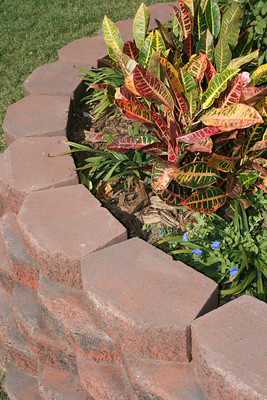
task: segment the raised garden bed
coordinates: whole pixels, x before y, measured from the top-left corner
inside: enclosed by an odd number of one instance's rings
[[[218,308],[218,288],[216,283],[182,263],[172,261],[171,257],[138,238],[128,239],[126,230],[78,181],[71,157],[52,157],[67,150],[64,142],[71,128],[72,116],[82,89],[78,80],[75,87],[76,70],[68,67],[73,64],[88,67],[96,66],[97,59],[107,54],[103,37],[78,39],[59,51],[59,61],[36,70],[25,82],[25,98],[9,108],[4,126],[8,147],[0,157],[1,211],[0,232],[0,327],[0,363],[6,370],[6,390],[12,400],[53,399],[60,395],[62,399],[188,399],[192,400],[211,399],[265,399],[267,394],[266,377],[266,347],[267,305],[247,295]],[[167,21],[170,15],[168,5],[150,6],[152,16]],[[126,38],[132,38],[128,31],[131,21],[120,21],[119,25]],[[66,68],[65,80],[60,82],[61,68]]]

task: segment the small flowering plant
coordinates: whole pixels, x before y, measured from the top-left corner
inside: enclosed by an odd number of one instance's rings
[[[267,301],[267,230],[263,229],[264,221],[264,214],[261,209],[265,206],[265,217],[267,208],[267,201],[262,194],[258,194],[258,197],[253,196],[255,202],[259,201],[257,206],[253,207],[250,211],[250,216],[236,201],[234,209],[234,217],[232,221],[228,222],[217,214],[207,215],[195,214],[197,222],[193,227],[189,227],[186,233],[181,236],[171,236],[163,238],[157,242],[157,245],[162,245],[168,253],[172,255],[174,259],[182,261],[218,282],[220,287],[220,295],[225,300],[229,300],[233,296],[238,296],[245,293],[252,295],[262,300]]]

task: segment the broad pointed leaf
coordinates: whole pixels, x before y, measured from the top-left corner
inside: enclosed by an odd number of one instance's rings
[[[181,201],[183,201],[188,195],[187,189],[183,187],[173,180],[172,180],[168,186],[168,187],[164,189],[161,191],[157,191],[157,196],[165,203],[169,205],[174,206],[176,207],[180,205]]]
[[[122,150],[129,150],[127,151],[133,150],[137,150],[141,149],[146,146],[147,146],[159,141],[154,136],[147,134],[140,134],[137,136],[125,136],[117,139],[113,142],[107,146],[108,150],[113,151],[119,152]]]
[[[116,50],[122,52],[123,48],[123,42],[119,31],[115,24],[106,16],[105,16],[103,20],[102,27],[104,39],[107,44],[107,46],[111,48],[114,52]]]
[[[115,49],[112,53],[112,56],[116,62],[118,62],[121,69],[125,75],[131,74],[137,64],[137,62],[132,59],[126,54],[119,50]]]
[[[139,60],[139,64],[144,67],[147,67],[148,64],[153,51],[153,48],[152,43],[153,45],[154,32],[152,31],[147,37],[142,46],[140,49]]]
[[[176,147],[175,149],[172,145],[171,142],[168,142],[168,161],[172,163],[177,163],[177,152],[178,148]]]
[[[227,67],[231,60],[232,56],[232,54],[228,43],[222,39],[220,39],[216,45],[214,55],[215,53],[215,60],[216,68],[218,72],[223,72]]]
[[[250,150],[255,144],[263,139],[263,136],[265,128],[264,125],[255,125],[247,130],[245,138],[243,143],[242,150],[242,155],[243,157],[247,155],[247,154]]]
[[[172,180],[173,179],[172,174],[175,169],[176,168],[169,163],[157,162],[153,165],[151,177],[151,184],[153,189],[156,193],[161,191],[167,188]]]
[[[171,94],[169,90],[162,82],[139,65],[137,65],[133,73],[133,79],[134,85],[138,93],[143,97],[153,99],[157,101],[161,102],[171,109],[175,108],[174,107],[174,101]]]
[[[267,148],[267,140],[261,140],[263,141],[259,141],[255,144],[253,145],[255,146],[251,147],[249,151],[258,151],[263,150]]]
[[[242,192],[242,186],[241,182],[237,180],[234,174],[230,173],[227,174],[226,187],[226,195],[233,198],[238,198],[241,196]]]
[[[207,30],[202,33],[197,44],[197,48],[196,49],[197,53],[201,53],[206,54],[208,59],[211,61],[213,61],[214,55],[214,42],[213,37],[208,28]]]
[[[252,107],[248,106],[244,104],[235,104],[224,108],[212,109],[202,116],[201,120],[205,125],[210,126],[214,126],[219,128],[223,131],[227,132],[236,129],[241,129],[249,127],[253,125],[259,124],[264,122],[260,114]]]
[[[262,87],[258,87],[248,86],[242,89],[241,97],[240,102],[247,104],[251,106],[252,106],[262,99],[266,96],[267,96],[267,88]]]
[[[240,102],[241,95],[243,88],[243,83],[242,78],[239,76],[235,78],[235,79],[229,87],[221,96],[218,103],[220,108],[224,108],[232,104],[235,104]]]
[[[216,0],[208,0],[206,6],[205,11],[205,15],[206,21],[210,31],[215,38],[217,38],[220,30],[220,26],[221,20],[220,10]]]
[[[195,88],[189,92],[185,92],[184,94],[188,104],[188,108],[191,119],[193,115],[197,109],[199,97],[199,92],[197,88]]]
[[[160,80],[161,78],[161,67],[157,60],[160,55],[161,51],[159,50],[157,51],[153,50],[153,52],[150,58],[147,68],[148,72],[155,76]]]
[[[258,173],[254,171],[244,171],[238,175],[238,178],[242,185],[245,192],[251,185],[252,185],[255,183],[258,178]]]
[[[252,73],[250,83],[249,85],[252,86],[259,85],[263,83],[267,82],[267,64],[264,64],[260,66]]]
[[[228,69],[220,73],[219,73],[213,76],[213,77],[210,81],[207,89],[204,93],[202,97],[202,108],[205,109],[209,108],[213,103],[227,87],[228,81],[234,77],[239,71],[239,69]]]
[[[195,11],[196,7],[197,9],[198,4],[198,0],[184,0],[184,2],[188,7],[193,17],[194,17]]]
[[[192,77],[193,75],[193,77],[197,83],[202,81],[207,64],[207,58],[206,54],[200,54],[200,55],[194,58],[192,62],[187,68],[183,68],[188,72],[189,72]]]
[[[158,57],[158,61],[162,67],[167,78],[172,88],[173,89],[177,90],[180,94],[184,89],[181,83],[178,78],[178,73],[177,71],[169,61],[164,57]]]
[[[154,122],[152,118],[151,117],[149,110],[143,104],[130,101],[126,100],[115,99],[115,102],[118,107],[122,110],[123,114],[129,118],[141,123],[147,123],[154,124]]]
[[[130,74],[125,77],[125,85],[128,91],[129,91],[135,95],[136,96],[140,96],[139,92],[137,91],[135,86],[134,84],[134,80],[133,73]]]
[[[228,68],[238,68],[243,65],[248,63],[254,59],[257,59],[259,54],[259,50],[255,50],[255,51],[247,55],[232,59],[228,65],[227,69]]]
[[[213,142],[211,138],[209,137],[204,139],[203,139],[198,142],[197,142],[189,147],[189,150],[192,152],[202,152],[211,153],[212,151],[213,146]]]
[[[252,46],[253,34],[252,30],[246,32],[245,33],[239,40],[237,45],[233,50],[233,57],[235,58],[249,54],[251,51]]]
[[[176,7],[172,5],[170,5],[174,13],[174,14],[178,21],[183,33],[183,35],[185,39],[191,35],[193,31],[193,18],[189,8],[188,7],[183,1],[179,0],[178,1],[178,7]]]
[[[155,51],[162,51],[162,52],[166,51],[166,48],[164,40],[161,34],[158,30],[156,30],[153,39],[152,46]]]
[[[167,46],[173,47],[174,45],[172,38],[169,32],[165,27],[159,20],[155,19],[155,21],[162,36],[165,42],[166,45],[167,43]]]
[[[210,186],[212,187],[207,187],[195,192],[189,197],[184,201],[182,203],[186,209],[190,210],[204,214],[210,214],[214,212],[225,204],[227,198],[224,192],[217,188]]]
[[[194,79],[192,75],[187,71],[181,68],[178,71],[178,79],[180,84],[183,88],[183,91],[188,92],[192,91],[192,90],[196,89],[196,84]]]
[[[211,157],[208,161],[207,165],[211,167],[215,168],[220,171],[225,172],[230,172],[234,169],[237,158],[230,157],[224,156],[217,154],[213,153]]]
[[[165,120],[161,115],[152,110],[151,112],[150,110],[150,114],[161,133],[161,135],[165,142],[168,143],[171,139],[172,136],[169,128],[166,121]]]
[[[190,144],[193,144],[198,142],[203,139],[208,138],[211,136],[219,133],[219,129],[216,127],[207,127],[203,128],[194,132],[180,136],[177,139],[178,142],[182,142]]]
[[[144,3],[142,3],[139,8],[135,16],[133,24],[133,33],[136,45],[139,49],[141,48],[145,40],[147,34],[148,24],[149,26],[150,14],[148,8],[146,7]]]
[[[139,50],[135,44],[136,43],[134,43],[130,41],[126,41],[128,42],[124,43],[123,49],[123,53],[124,53],[130,57],[132,59],[137,62],[139,61]]]
[[[192,55],[193,51],[193,35],[189,35],[188,37],[184,39],[182,49],[185,54],[189,57]]]
[[[218,177],[218,171],[215,169],[210,167],[204,162],[195,162],[178,169],[173,172],[173,176],[178,183],[183,186],[195,189],[202,187],[210,186],[216,182],[216,177]]]
[[[207,81],[207,83],[209,83],[213,76],[217,73],[215,68],[209,59],[208,57],[207,62],[207,64],[205,72],[205,77]]]
[[[201,36],[207,29],[207,25],[206,21],[205,16],[200,6],[198,9],[198,13],[196,19],[197,17],[197,25],[196,23],[197,33],[198,38],[199,40]]]
[[[237,2],[233,2],[229,8],[224,14],[222,20],[221,28],[219,37],[220,39],[225,41],[233,48],[237,45],[239,36],[240,26],[242,15],[242,10],[238,3]],[[231,68],[235,68],[237,67],[233,67]]]

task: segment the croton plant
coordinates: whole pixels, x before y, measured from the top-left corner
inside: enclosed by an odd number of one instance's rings
[[[258,56],[258,51],[252,51],[252,43],[246,41],[246,27],[242,28],[240,24],[242,13],[238,3],[234,3],[223,15],[215,0],[204,0],[199,3],[178,0],[177,6],[171,6],[174,16],[172,23],[164,26],[156,20],[158,28],[148,33],[149,12],[145,5],[141,5],[134,19],[133,28],[134,41],[123,43],[119,30],[106,15],[103,22],[103,34],[109,50],[109,63],[125,75],[125,86],[108,91],[113,94],[115,103],[126,117],[147,125],[149,133],[132,136],[123,136],[107,146],[109,150],[120,152],[135,150],[151,154],[154,158],[151,177],[151,184],[154,191],[164,202],[174,206],[182,205],[187,209],[202,213],[212,213],[223,206],[230,216],[236,200],[245,208],[250,205],[247,195],[257,187],[267,190],[267,161],[265,157],[267,144],[266,120],[267,90],[263,85],[267,80],[267,63],[255,69],[255,60]],[[93,85],[107,91],[107,86]]]

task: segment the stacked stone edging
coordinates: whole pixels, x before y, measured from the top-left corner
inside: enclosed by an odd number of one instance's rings
[[[6,370],[6,389],[11,400],[87,400],[129,400],[133,399],[180,400],[267,400],[267,339],[267,304],[246,295],[218,309],[218,288],[216,283],[182,263],[175,262],[166,254],[139,239],[127,239],[126,229],[78,182],[71,156],[54,157],[67,151],[66,137],[70,131],[73,111],[85,90],[73,65],[90,68],[97,65],[97,59],[106,55],[106,44],[101,36],[76,40],[59,50],[59,61],[39,67],[24,82],[25,98],[9,107],[3,127],[8,147],[0,157],[0,364]],[[152,15],[150,28],[154,27],[153,17],[167,23],[171,15],[168,4],[157,4],[149,7]],[[118,22],[124,41],[132,39],[132,20]]]

